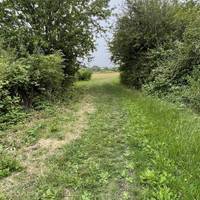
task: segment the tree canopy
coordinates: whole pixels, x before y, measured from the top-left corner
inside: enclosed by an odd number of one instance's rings
[[[148,93],[155,94],[160,96],[173,95],[173,102],[176,98],[181,99],[185,102],[193,102],[200,110],[199,96],[198,96],[200,88],[197,86],[199,81],[194,74],[195,73],[199,74],[200,59],[200,48],[199,46],[200,34],[199,28],[200,20],[199,16],[200,12],[200,6],[199,1],[155,0],[127,0],[126,3],[123,14],[118,18],[116,26],[114,30],[114,37],[110,44],[110,49],[112,53],[112,58],[114,62],[120,65],[121,77],[121,81],[126,84],[137,89],[145,89]],[[182,91],[188,91],[187,94]]]
[[[71,66],[76,64],[78,58],[82,58],[90,53],[95,47],[94,43],[95,35],[103,30],[100,24],[101,20],[105,20],[110,14],[108,7],[109,0],[44,0],[3,0],[0,4],[0,36],[3,38],[5,46],[13,47],[18,50],[19,54],[23,54],[24,50],[31,54],[41,52],[39,53],[49,54],[59,49],[64,55],[65,60],[67,67],[72,69],[68,71],[74,71]]]

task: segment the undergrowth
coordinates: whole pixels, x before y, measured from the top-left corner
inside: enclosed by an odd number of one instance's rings
[[[22,169],[22,168],[19,162],[11,155],[4,150],[3,151],[3,147],[0,146],[0,179],[1,179],[10,175],[14,172],[19,171]]]

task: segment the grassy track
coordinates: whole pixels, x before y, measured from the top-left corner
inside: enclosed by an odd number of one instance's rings
[[[4,148],[9,149],[7,154],[16,155],[17,165],[22,165],[13,170],[0,180],[0,188],[2,192],[0,199],[38,200],[42,199],[81,199],[85,200],[94,199],[151,199],[166,200],[181,199],[185,200],[200,199],[200,118],[188,111],[183,111],[175,106],[143,95],[125,88],[118,83],[118,73],[96,74],[91,82],[79,82],[77,88],[79,95],[75,103],[60,104],[51,109],[50,114],[45,113],[36,120],[28,127],[21,127],[19,131],[8,130],[1,139]],[[11,141],[15,135],[14,152]]]

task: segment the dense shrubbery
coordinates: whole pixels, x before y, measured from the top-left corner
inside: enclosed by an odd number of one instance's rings
[[[2,87],[2,83],[0,83],[1,84],[0,89],[0,129],[1,129],[7,125],[7,123],[11,124],[15,123],[23,117],[24,115],[20,106],[19,99],[20,98],[15,97],[11,97],[8,91]]]
[[[91,79],[92,75],[92,71],[90,69],[84,68],[83,68],[79,69],[79,71],[77,72],[77,76],[78,80],[85,81],[87,81]]]
[[[114,61],[120,65],[121,75],[122,82],[132,87],[139,89],[144,88],[147,93],[156,95],[170,100],[183,102],[190,105],[199,111],[200,100],[199,96],[198,77],[194,75],[199,73],[198,72],[200,61],[200,28],[199,24],[200,20],[199,16],[200,12],[200,5],[196,2],[190,1],[184,2],[180,1],[150,0],[139,1],[135,0],[133,1],[127,1],[127,8],[123,16],[119,18],[115,31],[114,38],[110,46]]]
[[[6,51],[2,51],[0,55],[0,119],[0,123],[8,122],[13,123],[20,119],[20,116],[24,114],[22,114],[22,106],[28,108],[32,107],[35,98],[39,96],[50,96],[60,92],[64,78],[63,67],[63,58],[59,53],[45,56],[43,55],[31,55],[26,58],[16,59],[12,53],[7,53]]]
[[[38,55],[33,55],[26,58],[15,60],[8,60],[1,64],[1,68],[0,75],[2,83],[2,88],[7,90],[11,96],[15,97],[19,97],[23,105],[27,107],[30,107],[35,96],[42,94],[52,93],[58,91],[61,87],[62,82],[64,78],[62,62],[63,60],[60,54],[53,54],[48,56]]]

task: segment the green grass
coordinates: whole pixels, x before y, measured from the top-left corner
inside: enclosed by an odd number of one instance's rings
[[[0,150],[0,179],[1,179],[8,176],[12,174],[12,172],[20,171],[22,169],[19,163],[15,158],[4,151],[2,150]]]
[[[64,146],[46,161],[47,171],[35,179],[31,187],[19,187],[20,195],[16,196],[12,193],[12,199],[18,199],[23,200],[56,199],[60,200],[68,196],[72,197],[68,199],[81,199],[85,200],[94,199],[147,199],[168,200],[181,199],[185,200],[200,199],[200,122],[199,116],[194,114],[188,110],[183,110],[172,104],[167,103],[154,98],[143,96],[141,93],[127,89],[119,84],[117,77],[109,77],[103,78],[96,78],[89,82],[80,82],[77,86],[79,92],[81,91],[81,98],[88,94],[92,100],[95,110],[92,114],[88,115],[88,121],[82,137]],[[63,130],[62,119],[74,114],[80,106],[79,101],[77,101],[76,109],[65,115],[59,114],[58,120],[55,126],[51,126],[52,122],[50,117],[50,123],[46,125],[48,129],[47,133],[39,131],[41,137],[54,137],[54,132],[56,137],[60,137],[58,133]],[[36,133],[43,127],[36,127]]]
[[[129,114],[129,120],[126,127],[127,133],[129,136],[129,145],[135,145],[136,164],[137,162],[136,168],[138,172],[139,181],[144,185],[143,195],[146,198],[154,197],[156,199],[200,199],[200,179],[199,175],[200,167],[200,159],[199,155],[200,149],[199,142],[200,144],[200,118],[188,111],[184,111],[179,109],[175,106],[149,97],[145,97],[139,94],[137,98],[133,96],[123,102],[126,107]]]

